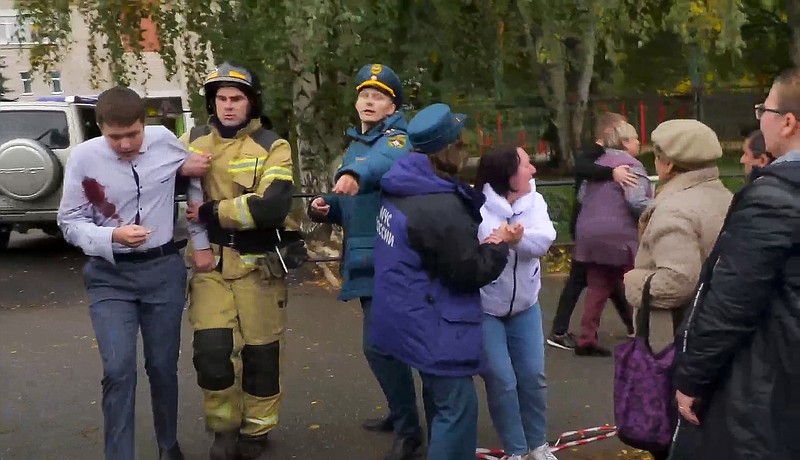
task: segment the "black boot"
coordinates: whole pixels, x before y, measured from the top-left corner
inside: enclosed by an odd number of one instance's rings
[[[238,450],[237,452],[238,431],[234,432],[214,432],[214,440],[209,452],[209,456],[210,460],[237,460]]]
[[[185,460],[181,450],[177,442],[173,447],[169,449],[165,449],[161,448],[159,450],[159,460]]]
[[[391,419],[388,416],[383,418],[373,418],[365,420],[362,424],[362,428],[368,431],[381,432],[392,432],[394,427]]]
[[[418,451],[422,444],[422,435],[418,434],[410,437],[396,437],[392,447],[388,454],[384,458],[384,460],[408,460],[418,456]]]
[[[257,437],[243,436],[239,438],[238,448],[240,457],[239,458],[243,460],[254,460],[260,457],[260,456],[268,446],[268,437],[269,433]]]

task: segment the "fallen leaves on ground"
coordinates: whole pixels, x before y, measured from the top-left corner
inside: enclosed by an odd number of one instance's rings
[[[556,454],[560,460],[652,460],[652,456],[648,453],[644,451],[633,449],[624,449],[620,451],[615,450],[602,452],[582,452],[580,448],[572,449],[569,453],[561,452],[556,452]]]

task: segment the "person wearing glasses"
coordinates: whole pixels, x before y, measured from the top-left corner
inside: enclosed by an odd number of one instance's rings
[[[79,247],[89,257],[83,271],[90,304],[89,311],[103,365],[102,404],[104,418],[105,458],[109,460],[133,460],[136,456],[134,427],[137,374],[137,337],[141,329],[145,366],[150,384],[155,431],[160,460],[180,460],[184,458],[177,440],[178,377],[177,373],[182,315],[185,301],[187,271],[179,250],[184,245],[173,241],[174,203],[177,172],[200,177],[207,169],[209,163],[201,156],[188,154],[173,133],[163,126],[145,126],[146,104],[134,90],[116,86],[102,93],[96,104],[96,121],[103,135],[75,146],[65,168],[64,189],[57,216],[58,223],[67,242]],[[201,225],[189,223],[193,246],[201,249],[210,247],[208,237]],[[199,179],[193,179],[188,192],[189,199],[203,199]]]
[[[795,439],[800,423],[800,290],[800,118],[800,69],[790,69],[777,77],[765,102],[755,107],[767,149],[776,159],[761,170],[734,198],[718,241],[704,268],[695,302],[679,344],[674,373],[678,409],[681,415],[670,458],[677,460],[704,458],[788,460],[800,458],[800,446]]]

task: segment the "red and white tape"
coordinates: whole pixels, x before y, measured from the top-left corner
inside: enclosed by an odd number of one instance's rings
[[[584,445],[593,442],[613,437],[617,435],[617,431],[615,426],[606,425],[595,427],[563,433],[551,447],[551,452],[555,452],[561,450],[571,447]],[[596,436],[587,437],[587,435],[596,433]],[[566,441],[570,438],[574,438],[578,438],[571,441]]]
[[[562,433],[550,447],[550,452],[556,452],[564,449],[588,444],[597,441],[610,438],[617,435],[617,431],[615,426],[605,425],[604,426],[594,427]],[[476,451],[476,459],[483,460],[501,460],[506,456],[503,450],[479,448]],[[595,436],[587,436],[591,434]]]
[[[481,460],[502,460],[506,453],[502,450],[495,450],[482,448],[478,448],[476,451],[476,459]]]

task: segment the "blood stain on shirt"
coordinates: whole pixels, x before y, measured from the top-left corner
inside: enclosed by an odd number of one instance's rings
[[[116,206],[108,201],[104,191],[105,187],[93,178],[85,177],[82,181],[82,185],[85,195],[94,208],[106,218],[120,220],[120,216],[117,212]]]

